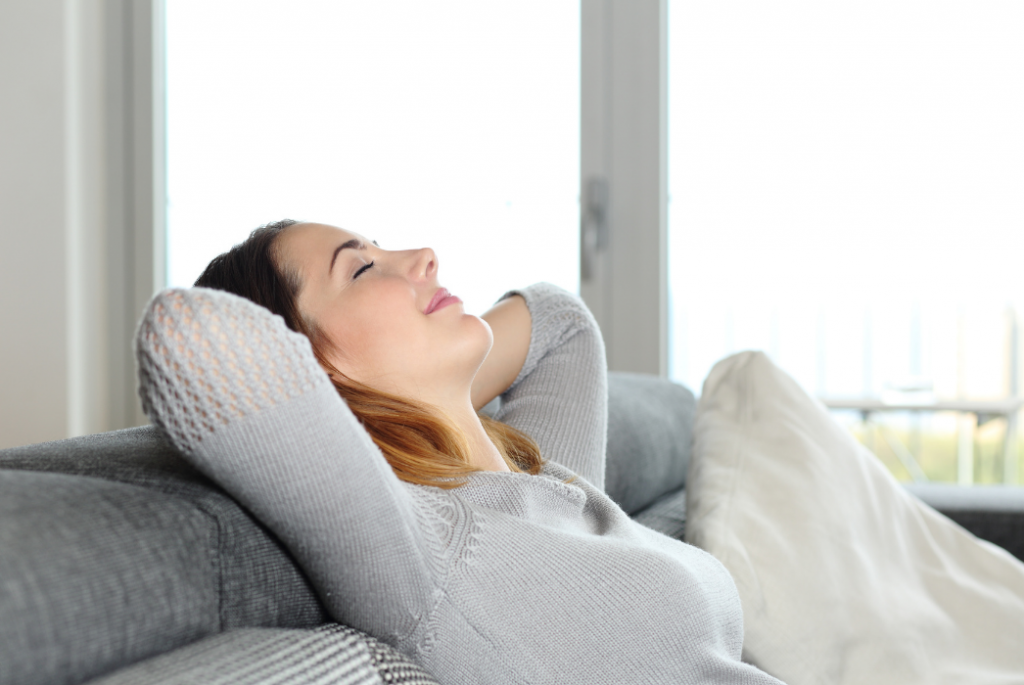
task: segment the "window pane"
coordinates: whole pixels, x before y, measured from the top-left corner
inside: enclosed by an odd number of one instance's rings
[[[843,5],[787,1],[768,3],[740,0],[709,3],[673,0],[670,7],[670,247],[672,315],[672,375],[698,390],[712,364],[730,351],[763,348],[811,392],[823,396],[881,396],[917,385],[939,398],[997,398],[1020,393],[1018,318],[1024,298],[1021,263],[1024,231],[1024,5],[1010,1],[941,3],[869,0]]]
[[[377,240],[385,248],[432,246],[439,254],[441,282],[465,300],[468,311],[481,312],[508,288],[544,279],[578,292],[579,3],[512,0],[501,2],[391,0],[386,2],[174,0],[167,8],[168,45],[169,279],[172,285],[190,285],[211,258],[244,238],[255,226],[284,217],[332,223]]]

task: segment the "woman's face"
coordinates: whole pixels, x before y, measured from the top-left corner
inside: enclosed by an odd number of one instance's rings
[[[332,226],[302,222],[285,229],[274,241],[279,268],[297,274],[301,284],[297,302],[301,315],[315,323],[328,339],[327,357],[346,376],[381,391],[438,405],[466,399],[473,379],[493,343],[490,327],[480,318],[466,314],[458,298],[441,299],[445,293],[438,282],[438,260],[432,249],[388,251],[359,235]]]

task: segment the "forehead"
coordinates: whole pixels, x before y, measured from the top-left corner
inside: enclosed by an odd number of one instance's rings
[[[335,249],[340,245],[352,239],[368,242],[360,235],[331,225],[312,223],[299,223],[286,228],[278,237],[276,247],[283,268],[295,271],[304,276],[328,268]]]

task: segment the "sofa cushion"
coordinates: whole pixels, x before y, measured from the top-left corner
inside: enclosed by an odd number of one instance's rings
[[[89,681],[88,685],[195,685],[259,685],[267,682],[276,685],[309,685],[327,683],[343,683],[350,685],[438,685],[432,677],[392,648],[359,631],[337,623],[329,623],[312,630],[255,628],[231,630],[127,667],[97,679]]]
[[[217,574],[216,527],[206,514],[181,499],[120,483],[58,474],[0,470],[0,623],[0,683],[76,683],[126,662],[135,661],[219,631]]]
[[[132,665],[90,682],[89,685],[191,685],[199,683],[206,685],[255,685],[272,681],[279,685],[301,685],[320,682],[343,682],[355,685],[380,685],[380,678],[372,667],[368,647],[353,634],[321,633],[307,630],[287,629],[249,628],[231,630]]]
[[[386,685],[437,685],[436,680],[420,667],[412,662],[399,652],[388,645],[368,635],[364,635],[365,639],[370,650],[372,663]],[[345,630],[354,630],[346,626]]]
[[[692,440],[692,424],[696,401],[691,391],[683,386],[654,375],[615,372],[609,374],[609,405],[608,438],[605,488],[608,495],[628,513],[632,514],[648,506],[660,497],[684,486],[691,452]]]
[[[643,525],[674,539],[683,540],[685,534],[686,512],[686,494],[684,488],[662,496],[649,506],[633,515],[634,520]]]
[[[240,626],[306,627],[324,623],[327,615],[302,572],[274,536],[217,486],[200,474],[183,459],[155,427],[147,426],[0,451],[0,468],[82,475],[139,486],[186,501],[208,516],[216,529],[217,566],[219,593],[220,621],[224,629]]]
[[[90,476],[131,484],[151,487],[174,494],[195,492],[195,485],[210,487],[209,481],[184,460],[156,427],[149,425],[139,427],[0,450],[0,468],[49,471]]]
[[[322,624],[328,618],[304,576],[277,541],[238,505],[181,461],[154,429],[146,427],[0,452],[0,683],[70,683],[236,626],[308,627]]]

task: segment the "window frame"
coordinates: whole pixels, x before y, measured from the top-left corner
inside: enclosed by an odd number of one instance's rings
[[[594,313],[604,336],[610,370],[649,373],[667,377],[669,345],[667,128],[668,0],[581,0],[581,217],[587,220],[589,182],[601,178],[607,188],[602,230],[589,279],[581,277],[580,294]],[[586,250],[586,221],[581,220],[581,252]]]

